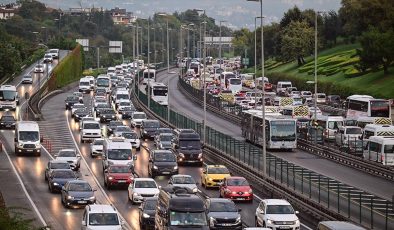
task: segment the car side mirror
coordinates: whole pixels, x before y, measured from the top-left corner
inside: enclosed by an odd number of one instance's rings
[[[179,147],[176,143],[175,145],[175,149],[179,149]]]
[[[238,212],[241,212],[243,210],[240,208],[238,208]]]
[[[163,188],[161,187],[163,186],[158,186],[159,189]]]
[[[108,173],[108,169],[106,169],[105,168],[104,173]]]
[[[82,220],[81,224],[83,225],[81,226],[86,226],[87,225],[85,220]]]
[[[18,141],[16,137],[14,138],[14,142],[17,142]]]
[[[149,162],[153,162],[153,160],[151,159],[149,159]]]
[[[264,214],[265,213],[264,210],[260,210],[259,212],[260,214]]]

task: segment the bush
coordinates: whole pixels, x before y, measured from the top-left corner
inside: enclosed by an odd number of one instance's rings
[[[68,84],[80,79],[82,75],[83,63],[83,57],[81,45],[77,45],[76,48],[71,51],[71,53],[66,56],[55,68],[52,73],[52,76],[48,82],[49,92],[63,87]]]

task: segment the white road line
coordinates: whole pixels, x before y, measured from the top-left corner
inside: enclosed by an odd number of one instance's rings
[[[7,157],[11,165],[14,172],[17,177],[20,184],[25,194],[33,208],[37,215],[43,225],[44,226],[48,226],[38,209],[37,207],[30,196],[22,180],[13,163],[5,147],[6,146],[3,146],[3,150]]]
[[[103,188],[100,184],[95,175],[89,166],[84,156],[81,152],[78,144],[75,139],[75,138],[71,129],[69,120],[68,113],[66,113],[67,123],[69,131],[75,146],[76,146],[77,151],[78,151],[82,158],[84,163],[85,163],[87,169],[92,176],[98,187],[100,189],[104,196],[107,200],[109,204],[113,204]],[[122,216],[120,212],[118,212],[121,218],[125,223],[126,224],[128,229],[132,229],[130,225],[127,223],[126,219]]]

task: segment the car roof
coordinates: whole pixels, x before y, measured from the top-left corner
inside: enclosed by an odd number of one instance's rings
[[[228,179],[245,179],[246,181],[246,178],[238,176],[229,176],[225,178]]]
[[[87,181],[80,179],[75,179],[77,180],[71,180],[67,182],[69,183],[85,183],[90,185]]]
[[[291,204],[287,201],[282,199],[264,199],[266,200],[262,200],[268,205],[289,205]]]
[[[91,205],[89,205],[86,207],[89,211],[89,213],[117,213],[116,209],[111,205],[95,204]]]
[[[156,181],[154,179],[150,178],[134,178],[134,181]]]
[[[231,200],[226,198],[210,198],[208,199],[212,202],[222,202],[220,203],[224,202],[229,203],[235,203]]]
[[[207,165],[208,168],[226,168],[226,166],[222,165]]]
[[[193,177],[191,175],[183,174],[177,174],[172,176],[173,178],[180,177]]]

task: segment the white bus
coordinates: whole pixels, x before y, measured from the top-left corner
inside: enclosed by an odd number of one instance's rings
[[[1,85],[0,88],[0,109],[3,110],[13,110],[15,111],[18,104],[19,104],[19,100],[17,92],[16,87],[12,85]]]
[[[338,128],[342,126],[344,126],[344,118],[341,116],[331,116],[317,115],[316,118],[318,125],[319,126],[323,128],[324,130],[323,134],[325,139],[332,140],[336,139],[335,138],[335,132],[337,132]]]
[[[161,105],[167,106],[168,104],[168,88],[164,83],[160,83],[156,82],[150,85],[150,91],[151,89],[150,95],[153,101],[154,101]]]
[[[364,159],[381,163],[384,165],[390,165],[390,166],[394,165],[394,137],[376,136],[371,136],[368,143],[367,144],[366,149],[363,154]]]
[[[346,100],[346,114],[347,118],[370,117],[382,117],[391,118],[391,110],[389,100],[381,99],[374,99],[373,97],[366,95],[351,95]]]
[[[240,78],[229,78],[228,83],[228,90],[231,90],[233,94],[235,94],[241,91],[242,89],[242,82]]]
[[[147,84],[149,80],[150,81],[154,81],[155,83],[156,79],[156,70],[152,69],[145,69],[143,72],[143,78],[139,80],[143,81],[142,82],[142,84]]]
[[[109,76],[105,75],[99,75],[96,79],[96,87],[99,88],[105,88],[107,93],[109,93],[111,89],[111,81]]]
[[[297,148],[297,136],[296,119],[288,118],[279,115],[275,115],[271,116],[269,115],[265,117],[266,133],[266,143],[267,149],[276,149],[291,150]],[[252,111],[247,110],[243,112],[242,123],[241,121],[242,130],[242,134],[245,139],[259,145],[263,144],[262,143],[262,115],[261,111],[252,110]]]

